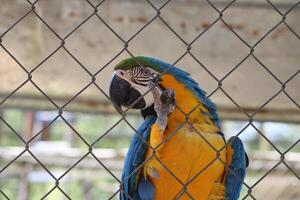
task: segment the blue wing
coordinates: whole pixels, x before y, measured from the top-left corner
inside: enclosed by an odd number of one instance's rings
[[[246,172],[246,168],[248,165],[248,158],[246,153],[244,149],[242,141],[237,137],[231,137],[229,141],[230,146],[233,151],[232,156],[231,162],[229,165],[229,169],[227,173],[225,185],[226,199],[227,200],[236,200],[240,197],[239,196],[245,176]]]
[[[138,129],[131,142],[126,158],[122,176],[122,192],[120,192],[120,199],[123,200],[133,199],[136,200],[148,200],[153,199],[154,193],[154,186],[148,181],[142,178],[139,180],[141,168],[138,168],[143,162],[145,160],[145,156],[148,148],[144,141],[148,141],[150,133],[151,126],[156,120],[156,116],[148,116],[141,125]],[[128,194],[130,197],[132,198],[128,198]]]

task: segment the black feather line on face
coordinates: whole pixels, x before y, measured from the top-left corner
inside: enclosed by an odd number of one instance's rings
[[[132,82],[138,85],[144,86],[145,87],[149,85],[147,84],[142,83],[135,81],[137,80],[132,80]]]

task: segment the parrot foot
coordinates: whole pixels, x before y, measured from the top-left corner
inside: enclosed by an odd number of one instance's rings
[[[161,102],[167,109],[169,113],[173,112],[175,108],[175,93],[173,89],[168,89],[164,90],[160,97]]]
[[[174,111],[175,107],[175,93],[173,89],[167,89],[162,92],[160,96],[158,93],[157,88],[155,88],[151,91],[153,91],[154,103],[154,108],[157,114],[157,118],[156,122],[162,131],[163,131],[166,129],[168,118],[168,114]]]

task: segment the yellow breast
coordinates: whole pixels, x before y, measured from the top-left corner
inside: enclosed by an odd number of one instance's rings
[[[216,158],[216,152],[207,142],[194,131],[191,131],[189,127],[183,127],[160,148],[157,156],[149,160],[145,165],[144,169],[150,168],[155,170],[157,175],[154,177],[149,175],[148,177],[154,185],[156,189],[155,195],[155,199],[159,200],[164,199],[174,199],[177,195],[181,195],[183,187],[182,183],[185,184],[189,183],[187,186],[188,193],[193,196],[194,199],[208,199],[217,182],[220,182],[224,171],[224,166],[222,162]],[[225,145],[222,137],[216,134],[204,134],[201,135],[217,150],[221,149]],[[220,157],[225,163],[226,159],[225,150],[220,152]],[[183,194],[182,199],[190,199],[187,194]],[[152,151],[148,151],[147,157],[151,157]]]
[[[224,164],[226,161],[226,150],[222,150],[219,157],[223,162],[218,159],[216,151],[222,148],[225,144],[221,135],[217,135],[218,129],[210,119],[202,113],[208,111],[195,96],[173,77],[169,75],[162,76],[164,88],[171,88],[175,90],[175,99],[177,106],[181,109],[175,109],[175,111],[168,116],[168,129],[162,133],[156,124],[151,127],[150,140],[150,146],[157,147],[154,157],[150,148],[146,156],[148,160],[144,166],[144,175],[155,185],[155,200],[164,200],[173,199],[180,196],[180,199],[190,199],[189,195],[194,199],[199,200],[216,199],[213,197],[219,197],[224,195],[224,191],[218,188],[223,188],[221,181],[225,169]],[[188,194],[183,193],[185,184],[187,185],[186,190]],[[188,119],[185,114],[189,113],[192,109]],[[182,124],[186,124],[178,130],[177,130]],[[184,123],[187,119],[189,123]],[[190,124],[194,125],[191,128]]]

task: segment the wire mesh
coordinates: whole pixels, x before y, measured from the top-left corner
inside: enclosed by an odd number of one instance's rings
[[[281,18],[273,27],[266,32],[252,45],[247,42],[238,32],[233,29],[223,16],[226,11],[237,1],[235,0],[231,1],[222,9],[217,8],[214,2],[207,0],[207,3],[214,9],[217,16],[216,20],[207,25],[191,42],[187,42],[176,30],[171,27],[161,14],[166,6],[172,1],[167,1],[159,7],[156,7],[151,0],[144,0],[156,14],[127,40],[121,37],[113,27],[100,16],[98,10],[105,1],[105,0],[95,4],[88,0],[85,0],[93,10],[87,17],[68,33],[64,37],[58,34],[37,11],[36,6],[39,0],[33,1],[27,0],[28,5],[32,8],[16,21],[5,31],[0,36],[0,46],[18,65],[27,75],[27,79],[16,88],[0,102],[0,106],[6,102],[9,98],[22,88],[25,84],[30,83],[57,109],[57,115],[49,123],[29,140],[24,139],[4,118],[0,116],[0,120],[15,134],[22,143],[24,147],[23,151],[0,170],[0,174],[8,168],[20,157],[26,152],[30,154],[35,161],[51,176],[54,182],[53,188],[46,193],[41,199],[45,199],[52,191],[56,189],[60,190],[67,199],[72,199],[61,187],[59,182],[74,168],[88,156],[90,155],[120,184],[120,188],[109,199],[116,197],[118,193],[124,193],[129,199],[133,199],[130,195],[125,192],[122,187],[122,181],[94,154],[93,149],[96,143],[109,133],[116,126],[123,121],[137,134],[137,131],[126,118],[126,112],[140,99],[138,99],[124,111],[117,110],[121,116],[120,120],[109,128],[103,135],[96,139],[93,143],[89,143],[72,125],[63,115],[65,107],[69,104],[89,87],[93,85],[111,102],[110,98],[96,81],[96,76],[106,68],[124,52],[127,52],[130,56],[135,57],[128,48],[132,40],[136,37],[148,26],[155,21],[160,21],[173,33],[175,37],[185,45],[186,49],[183,54],[174,61],[162,74],[166,73],[172,66],[177,64],[184,57],[188,56],[197,62],[214,80],[218,82],[218,86],[207,96],[210,97],[218,91],[223,93],[236,107],[242,113],[247,117],[248,122],[242,130],[235,135],[238,136],[248,127],[253,127],[277,152],[280,156],[280,161],[270,169],[258,180],[254,184],[250,185],[245,182],[242,184],[248,189],[248,193],[241,199],[251,198],[256,199],[251,192],[258,184],[280,164],[283,163],[293,174],[300,181],[299,175],[285,161],[285,156],[293,147],[299,143],[299,139],[285,151],[281,151],[256,126],[253,122],[255,115],[260,111],[279,94],[283,94],[300,110],[300,104],[286,91],[286,85],[300,73],[300,69],[287,80],[281,80],[255,55],[255,48],[280,25],[286,26],[291,33],[300,41],[300,35],[290,26],[286,20],[291,12],[300,4],[300,1],[296,3],[285,12],[280,11],[271,1],[265,0]],[[154,157],[158,160],[161,166],[176,180],[182,185],[182,190],[178,194],[175,199],[179,199],[185,194],[191,199],[195,198],[188,192],[188,185],[195,179],[213,163],[217,160],[221,161],[226,166],[226,162],[219,157],[221,152],[227,145],[218,150],[203,137],[197,130],[189,120],[189,116],[199,105],[187,113],[181,112],[185,115],[186,119],[184,123],[179,125],[177,129],[167,137],[157,146],[153,147],[140,136],[141,140],[153,151],[153,155],[142,163],[139,167],[134,170],[131,175],[125,178],[125,180],[129,178],[142,167],[149,160]],[[216,158],[213,160],[203,169],[185,183],[180,180],[176,176],[157,156],[155,152],[160,146],[174,136],[173,135],[186,124],[190,125],[197,133],[216,153]],[[57,177],[39,160],[31,150],[30,145],[35,138],[39,136],[42,132],[53,124],[58,119],[63,120],[67,126],[71,129],[86,146],[88,150],[80,159],[71,166],[61,175]],[[122,49],[110,60],[97,71],[93,73],[83,64],[71,52],[66,46],[67,38],[94,16],[110,30],[124,45]],[[206,32],[214,26],[217,22],[221,22],[229,31],[249,49],[249,53],[225,75],[219,79],[192,53],[193,44]],[[49,31],[60,41],[60,45],[52,51],[49,55],[29,71],[3,44],[3,37],[8,33],[29,14],[34,14],[37,19],[48,28]],[[247,113],[222,86],[222,83],[250,57],[257,61],[260,67],[273,77],[282,87],[251,114]],[[34,72],[44,64],[49,59],[60,50],[65,51],[81,68],[83,73],[91,79],[85,86],[64,104],[60,106],[33,80]],[[8,199],[10,198],[0,188],[0,192],[3,198]]]

